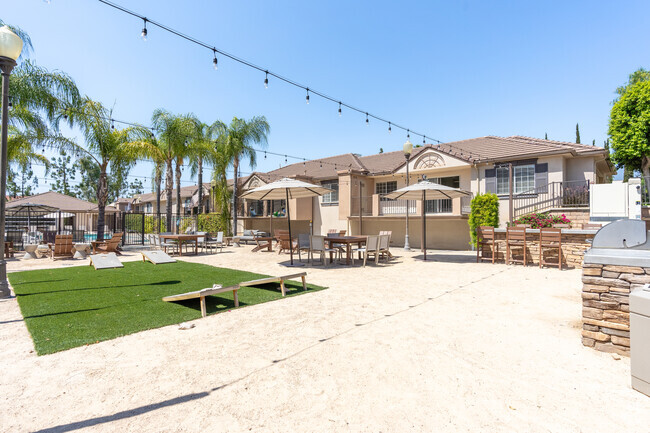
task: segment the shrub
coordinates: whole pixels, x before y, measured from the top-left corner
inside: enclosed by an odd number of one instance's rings
[[[221,215],[218,213],[210,213],[206,214],[198,214],[198,231],[204,231],[210,233],[215,233],[221,231],[226,231],[222,221]]]
[[[469,217],[469,221],[471,240],[471,245],[476,246],[476,229],[480,226],[488,226],[499,227],[499,200],[497,195],[492,193],[487,193],[485,194],[478,194],[471,200],[471,212]]]
[[[561,214],[560,216],[552,215],[547,212],[543,213],[533,213],[525,215],[517,219],[513,223],[513,225],[520,224],[528,224],[532,228],[536,228],[551,227],[555,224],[569,224],[572,222],[567,218],[566,218],[565,214]]]

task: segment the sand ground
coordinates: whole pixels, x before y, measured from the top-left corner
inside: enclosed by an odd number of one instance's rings
[[[434,432],[647,432],[650,428],[650,399],[630,388],[630,362],[580,345],[580,271],[473,263],[472,253],[435,251],[434,260],[423,264],[414,253],[399,252],[393,263],[363,268],[307,266],[308,281],[330,287],[326,290],[231,311],[195,321],[196,327],[187,331],[170,326],[45,356],[37,357],[15,300],[0,301],[0,364],[4,368],[0,378],[0,430],[4,432],[44,431],[199,432]],[[251,247],[229,248],[218,254],[183,258],[191,261],[269,274],[287,273],[277,262],[288,258],[274,253],[251,253]],[[52,267],[50,260],[11,262],[8,269]],[[54,266],[72,265],[60,260]],[[139,259],[135,253],[125,259]]]

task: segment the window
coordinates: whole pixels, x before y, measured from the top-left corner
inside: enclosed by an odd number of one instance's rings
[[[451,213],[453,207],[451,199],[437,199],[435,200],[426,200],[425,207],[425,214],[447,213]],[[460,188],[459,176],[451,176],[449,177],[437,178],[433,178],[429,179],[431,182],[455,188]]]
[[[153,209],[153,204],[151,203],[146,203],[145,213],[152,213]]]
[[[338,204],[339,198],[339,184],[337,179],[332,181],[328,181],[322,182],[321,186],[330,190],[331,192],[327,193],[322,196],[322,203],[327,204]]]
[[[528,164],[526,165],[517,165],[513,166],[513,193],[516,194],[522,193],[533,190],[535,187],[535,164]],[[506,166],[496,168],[496,193],[499,195],[505,195],[509,194],[509,171],[507,166]]]
[[[382,196],[397,190],[397,181],[391,181],[389,182],[382,182],[376,183],[375,188],[375,193],[380,195],[380,200],[383,201],[390,200]]]

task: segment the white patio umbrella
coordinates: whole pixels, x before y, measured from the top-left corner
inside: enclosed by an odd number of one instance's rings
[[[438,184],[427,180],[423,180],[415,184],[410,185],[387,194],[385,197],[391,199],[422,200],[422,239],[421,241],[424,254],[424,260],[426,260],[426,229],[425,206],[426,200],[441,199],[450,199],[472,195],[468,192],[460,189]]]
[[[47,205],[38,204],[32,203],[19,203],[13,204],[9,203],[6,207],[6,215],[22,215],[27,214],[28,230],[30,230],[31,222],[31,217],[36,217],[45,215],[59,210],[58,208]]]
[[[290,242],[290,266],[299,266],[303,263],[293,263],[293,255],[290,216],[290,212],[289,199],[306,198],[322,195],[331,191],[330,189],[295,179],[287,178],[282,179],[248,191],[240,196],[243,198],[258,200],[286,200],[288,225]]]

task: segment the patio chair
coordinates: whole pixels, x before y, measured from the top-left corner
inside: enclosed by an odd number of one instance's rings
[[[5,244],[5,258],[13,258],[15,253],[15,251],[14,246],[12,241],[6,241]]]
[[[321,261],[323,262],[324,266],[327,266],[327,254],[333,254],[339,252],[339,250],[332,248],[325,248],[325,236],[310,236],[310,246],[309,257],[311,262],[313,263],[313,257],[314,253],[319,253]],[[331,265],[331,259],[330,262]]]
[[[169,240],[160,238],[160,235],[154,235],[157,240],[156,242],[158,246],[158,248],[163,250],[166,254],[168,249],[169,249],[173,252],[174,250],[178,251],[178,243],[174,241]],[[168,232],[163,232],[165,233],[160,233],[163,234],[172,234]]]
[[[121,252],[119,250],[119,245],[122,240],[123,232],[113,234],[110,240],[106,241],[96,241],[92,243],[93,249],[93,254],[104,253],[114,253],[121,256]]]
[[[55,243],[52,245],[50,245],[50,256],[52,260],[56,260],[58,258],[73,258],[74,254],[72,251],[73,247],[73,235],[57,235],[55,238]]]
[[[561,271],[562,265],[562,251],[561,228],[540,228],[539,253],[539,267],[541,268],[545,265],[557,265]],[[558,259],[557,263],[551,262],[545,262],[543,253],[545,249],[550,251],[557,249],[558,253]]]
[[[309,234],[300,233],[298,236],[298,244],[297,249],[299,257],[299,261],[302,261],[301,256],[301,252],[306,250],[307,254],[307,258],[309,261],[309,252],[311,247]]]
[[[368,256],[373,255],[375,259],[375,263],[378,263],[379,255],[379,241],[380,237],[377,235],[371,235],[366,238],[366,243],[365,247],[353,249],[352,259],[352,263],[354,266],[354,253],[358,253],[363,255],[363,267],[365,267],[367,262]]]
[[[279,248],[278,251],[278,255],[284,251],[295,250],[298,246],[298,242],[294,239],[290,239],[288,230],[286,234],[280,234],[277,238]]]
[[[389,250],[389,248],[390,236],[388,235],[383,234],[379,236],[378,255],[377,262],[382,256],[386,258],[385,259],[387,263],[391,257]]]
[[[206,248],[207,236],[207,232],[198,232],[198,231],[193,234],[200,235],[202,235],[196,239],[197,249],[197,253],[199,248],[201,248],[204,252]],[[192,242],[191,242],[189,243],[194,243]]]
[[[385,249],[387,250],[386,252],[388,256],[388,258],[392,258],[393,257],[389,250],[390,245],[392,236],[392,231],[387,231],[383,230],[385,231],[380,231],[379,234],[380,236],[385,235],[389,236],[388,237],[388,247]]]
[[[223,237],[223,232],[222,231],[218,232],[216,238],[214,238],[206,237],[206,241],[205,244],[206,248],[215,249],[219,248],[222,253],[224,244]]]
[[[526,227],[508,227],[506,231],[506,264],[515,263],[522,263],[525,267],[527,264],[527,252],[526,231]],[[522,248],[523,259],[514,259],[512,256],[512,248]]]
[[[496,237],[494,227],[490,226],[479,226],[477,229],[477,262],[489,260],[494,264],[498,256],[498,245],[496,242]],[[491,253],[489,257],[485,257],[485,246],[489,249]]]

